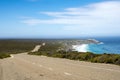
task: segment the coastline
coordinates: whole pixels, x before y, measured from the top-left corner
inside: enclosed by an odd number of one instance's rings
[[[90,44],[83,44],[79,45],[72,45],[72,47],[74,51],[83,52],[88,52],[88,45]]]
[[[97,54],[102,54],[106,53],[113,54],[120,54],[120,40],[119,42],[120,38],[116,39],[117,38],[113,39],[115,38],[111,39],[101,38],[103,39],[91,39],[97,42],[99,43],[89,43],[85,44],[87,43],[73,45],[73,49],[74,51],[83,52],[91,52]]]

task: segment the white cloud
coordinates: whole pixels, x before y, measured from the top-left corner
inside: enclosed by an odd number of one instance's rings
[[[91,4],[80,7],[74,8],[67,8],[63,10],[65,11],[61,12],[41,12],[39,13],[44,14],[48,16],[53,17],[53,19],[44,19],[46,20],[40,19],[24,19],[22,22],[29,25],[33,25],[48,24],[59,24],[68,25],[62,28],[65,30],[82,30],[80,31],[88,29],[88,31],[92,31],[93,29],[97,30],[108,29],[108,28],[112,29],[117,30],[118,26],[119,28],[120,22],[119,23],[120,19],[120,1],[105,1],[107,2],[103,2]],[[70,26],[72,25],[74,26],[72,27],[67,27]],[[77,25],[77,27],[75,26],[74,25]]]

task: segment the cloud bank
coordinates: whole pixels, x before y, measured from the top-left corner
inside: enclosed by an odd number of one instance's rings
[[[46,12],[48,11],[44,12],[40,12],[40,14],[44,14],[44,15],[52,17],[51,19],[38,19],[34,18],[30,19],[26,19],[22,20],[22,24],[23,23],[30,25],[38,25],[45,24],[49,24],[53,25],[51,24],[65,25],[64,27],[63,25],[63,30],[70,31],[68,30],[72,31],[70,30],[77,31],[81,31],[85,30],[90,32],[96,30],[101,30],[97,32],[100,33],[106,33],[105,30],[112,30],[108,32],[111,33],[113,29],[116,32],[119,30],[116,28],[120,27],[119,24],[120,26],[120,1],[104,1],[106,2],[95,3],[79,7],[69,8],[64,9],[62,12]],[[101,31],[104,30],[104,32]]]

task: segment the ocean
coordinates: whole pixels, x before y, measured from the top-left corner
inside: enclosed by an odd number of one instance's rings
[[[98,54],[108,53],[113,54],[120,54],[120,37],[106,37],[102,38],[94,38],[94,39],[99,41],[102,43],[98,44],[92,44],[94,43],[87,44],[77,45],[73,45],[73,49],[74,49],[79,52],[92,52]]]

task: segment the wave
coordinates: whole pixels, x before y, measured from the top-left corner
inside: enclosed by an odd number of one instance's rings
[[[73,51],[84,52],[99,52],[104,50],[102,49],[101,49],[100,45],[101,47],[104,43],[95,39],[88,39],[90,42],[91,40],[91,42],[87,44],[86,42],[86,44],[84,43],[82,44],[72,45],[72,49]]]
[[[88,44],[82,44],[80,45],[72,45],[72,47],[74,51],[83,52],[88,52]]]

